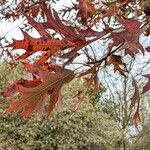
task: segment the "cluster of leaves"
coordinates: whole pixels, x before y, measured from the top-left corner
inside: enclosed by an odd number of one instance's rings
[[[69,7],[61,10],[63,15],[59,15],[57,11],[52,8],[46,0],[33,1],[31,0],[22,0],[18,3],[16,0],[11,2],[16,6],[13,8],[5,7],[9,5],[6,3],[2,4],[5,9],[1,11],[4,18],[8,20],[11,19],[16,20],[24,17],[28,22],[21,30],[24,36],[24,40],[13,40],[13,42],[5,47],[12,47],[12,51],[18,49],[24,49],[25,53],[18,57],[12,59],[17,60],[27,59],[39,51],[41,53],[41,57],[34,62],[34,64],[30,64],[26,62],[23,63],[27,71],[32,75],[32,79],[22,79],[12,84],[2,95],[11,97],[8,101],[11,105],[5,112],[21,112],[21,116],[30,117],[34,111],[39,115],[42,116],[46,109],[50,115],[50,113],[58,101],[59,102],[61,98],[61,93],[60,93],[62,86],[70,81],[76,76],[85,78],[84,89],[77,94],[78,99],[76,109],[82,101],[85,94],[91,84],[93,85],[94,91],[99,91],[100,87],[100,82],[98,76],[98,71],[110,65],[114,65],[114,71],[119,73],[121,76],[125,76],[130,73],[128,70],[128,65],[124,63],[122,58],[128,55],[133,58],[139,53],[145,54],[146,51],[149,52],[149,47],[145,48],[139,42],[139,36],[149,28],[149,16],[144,15],[142,7],[145,3],[144,1],[131,0],[133,1],[123,0],[108,2],[109,1],[78,0]],[[102,58],[97,58],[94,51],[92,56],[86,49],[86,46],[98,40],[102,40],[107,39],[112,41],[105,50],[105,53]],[[139,119],[139,105],[140,99],[138,87],[135,79],[133,77],[133,84],[135,91],[131,100],[131,108],[137,105],[134,117],[134,123]],[[73,71],[67,68],[67,66],[73,64],[74,59],[81,55],[82,50],[86,57],[87,57],[85,61],[80,67]],[[29,35],[26,30],[26,27],[31,27],[36,29],[40,33],[40,38],[34,38]],[[69,13],[68,17],[72,14],[72,10],[76,12],[74,20],[67,20],[65,16]],[[149,82],[145,86],[143,92],[146,92],[150,89]],[[15,101],[12,97],[19,93],[21,97]],[[59,66],[58,59],[62,59],[62,66]],[[137,19],[140,15],[142,18],[142,22]],[[99,23],[103,23],[103,27],[98,27]],[[143,75],[149,79],[149,74]],[[122,52],[121,56],[116,52]],[[48,107],[46,107],[47,101],[49,101]],[[42,17],[41,22],[37,19]],[[81,72],[82,67],[85,69]],[[132,19],[128,17],[132,15]],[[49,95],[50,101],[48,98]]]

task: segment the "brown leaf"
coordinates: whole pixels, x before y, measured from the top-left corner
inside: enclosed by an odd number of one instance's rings
[[[138,111],[136,111],[133,117],[132,123],[135,125],[137,124],[140,119],[140,115]]]
[[[131,110],[134,106],[135,108],[136,103],[137,105],[136,111],[133,117],[132,122],[133,124],[137,124],[137,123],[140,119],[139,109],[140,103],[140,97],[139,88],[138,88],[136,80],[132,77],[133,82],[132,83],[133,87],[134,85],[135,91],[133,97],[131,98],[131,102],[130,106]]]
[[[108,64],[109,65],[113,64],[114,65],[114,69],[115,73],[117,71],[119,71],[121,75],[125,75],[123,74],[127,71],[126,64],[121,60],[121,56],[112,54],[113,55],[111,55],[107,58],[107,62],[106,66]],[[122,69],[121,67],[122,65]]]
[[[75,110],[77,110],[82,102],[85,96],[87,91],[91,84],[92,86],[93,84],[93,88],[94,88],[92,92],[90,94],[90,99],[95,93],[99,92],[100,88],[100,85],[99,80],[96,73],[95,73],[91,75],[92,76],[88,78],[84,78],[85,80],[84,87],[82,91],[78,91],[78,94],[76,95],[77,99],[77,104],[76,102]]]
[[[132,96],[131,101],[130,108],[136,107],[135,106],[136,102],[139,106],[140,98],[140,96],[139,89],[137,85],[136,81],[133,77],[132,79],[133,80],[132,84],[135,89],[135,91],[133,97]]]
[[[85,80],[84,87],[82,91],[78,91],[78,94],[76,95],[77,99],[77,102],[75,108],[76,111],[79,107],[84,98],[87,91],[89,87],[92,83],[94,79],[95,75],[94,73],[91,77],[92,78],[85,78]]]

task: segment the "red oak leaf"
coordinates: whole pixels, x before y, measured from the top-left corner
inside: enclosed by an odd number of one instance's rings
[[[61,40],[53,38],[42,37],[37,39],[38,38],[34,38],[30,36],[25,32],[23,30],[24,39],[22,40],[13,40],[13,43],[8,45],[7,47],[12,47],[13,49],[11,50],[20,49],[24,49],[27,51],[24,54],[17,58],[18,59],[24,59],[31,55],[32,54],[38,51],[43,51],[48,52],[44,55],[46,55],[46,60],[52,55],[60,50],[62,50],[70,47],[74,47],[74,44],[69,41]]]
[[[45,1],[42,1],[42,9],[44,12],[46,16],[47,20],[46,22],[40,23],[38,21],[38,25],[37,22],[36,24],[34,23],[34,27],[37,28],[37,27],[38,26],[41,26],[45,28],[46,29],[52,29],[56,31],[58,33],[63,36],[70,41],[76,41],[83,40],[84,42],[85,38],[82,34],[79,33],[80,29],[76,27],[77,28],[70,26],[66,25],[65,26],[62,22],[59,17],[57,13],[54,9],[52,10],[48,9],[46,3],[45,5]],[[34,21],[31,21],[31,18],[29,22],[32,26],[33,22],[36,22]],[[41,28],[39,27],[38,28]]]
[[[20,93],[20,97],[19,100],[16,100],[12,99],[8,101],[10,103],[10,107],[4,111],[7,113],[16,112],[20,112],[21,115],[25,117],[31,117],[32,113],[34,112],[41,116],[42,116],[45,110],[46,101],[49,101],[49,104],[47,110],[49,114],[53,109],[55,106],[55,105],[59,99],[60,95],[60,91],[63,85],[73,79],[74,75],[75,74],[71,71],[67,69],[65,69],[57,65],[53,65],[49,66],[54,70],[50,72],[46,72],[44,71],[40,68],[34,65],[26,64],[27,69],[34,74],[36,74],[38,78],[37,79],[29,80],[22,80],[16,84],[17,86],[16,90],[15,91]],[[50,100],[48,99],[47,95],[50,95]],[[36,73],[35,71],[36,69]]]
[[[147,27],[148,26],[144,26],[141,28],[139,27],[143,24],[137,20],[132,20],[124,18],[119,18],[118,20],[124,27],[123,31],[119,32],[117,32],[113,31],[109,37],[112,38],[112,39],[114,42],[112,46],[112,47],[115,46],[119,45],[120,43],[124,43],[125,53],[126,54],[128,54],[132,56],[133,58],[135,54],[139,53],[139,48],[143,54],[144,53],[144,49],[142,45],[139,42],[139,38],[140,36],[144,31]]]

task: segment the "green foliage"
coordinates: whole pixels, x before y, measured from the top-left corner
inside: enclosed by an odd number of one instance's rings
[[[63,149],[68,150],[72,149],[76,150],[77,149],[81,150],[86,149],[93,150],[91,149],[98,150],[108,150],[115,149],[115,144],[117,140],[117,129],[114,123],[108,115],[102,113],[99,109],[94,107],[91,105],[84,104],[84,109],[77,111],[71,118],[72,111],[66,107],[62,110],[63,109],[56,110],[50,119],[46,118],[42,120],[36,120],[35,117],[31,119],[27,120],[20,118],[16,115],[7,116],[1,115],[0,120],[0,149],[14,149],[18,150],[25,149],[34,149],[32,150],[38,149],[49,150],[54,149],[61,150]]]

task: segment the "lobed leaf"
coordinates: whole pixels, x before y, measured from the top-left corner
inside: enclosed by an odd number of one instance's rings
[[[51,63],[51,68],[56,71],[51,72],[47,72],[41,69],[41,68],[34,65],[26,64],[26,67],[32,74],[37,76],[38,78],[31,80],[21,80],[20,82],[16,83],[16,88],[15,92],[19,92],[20,96],[19,100],[15,100],[13,99],[9,100],[10,106],[5,112],[7,113],[16,112],[20,112],[21,115],[25,117],[31,117],[32,113],[34,112],[41,116],[43,116],[44,113],[46,108],[46,102],[49,101],[48,107],[47,109],[48,113],[49,114],[50,114],[58,100],[59,100],[59,97],[62,86],[74,78],[74,74],[71,70],[65,69],[57,65],[52,65]],[[49,100],[48,95],[50,96],[50,100]],[[11,90],[10,88],[7,92]],[[35,66],[36,68],[36,73],[35,70]]]

